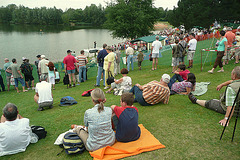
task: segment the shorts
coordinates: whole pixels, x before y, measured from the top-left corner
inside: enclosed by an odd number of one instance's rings
[[[38,103],[39,108],[45,107],[49,107],[53,105],[53,101],[48,101],[46,102]]]
[[[18,82],[20,82],[23,88],[24,86],[25,88],[25,82],[22,78],[18,77],[20,78],[14,78],[15,86],[16,87],[18,87]]]
[[[10,85],[11,80],[10,82],[11,79],[11,76],[6,76],[6,79],[7,85]]]
[[[178,66],[179,64],[179,58],[177,57],[172,57],[172,66]]]
[[[227,112],[225,111],[224,111],[221,105],[221,102],[220,101],[216,99],[214,99],[206,101],[205,106],[207,108],[222,114],[225,114]]]
[[[67,70],[67,73],[70,74],[74,74],[75,73],[75,69],[71,70]]]
[[[49,77],[49,83],[51,84],[55,84],[55,77]]]
[[[188,51],[187,60],[193,60],[193,59],[195,52],[196,51]]]
[[[152,58],[159,58],[159,53],[152,53]]]
[[[33,76],[31,75],[24,75],[25,79],[26,82],[34,80]]]
[[[48,77],[48,73],[43,73],[40,75],[40,79],[42,79],[46,80]]]
[[[184,62],[184,58],[186,57],[179,57],[179,62]]]

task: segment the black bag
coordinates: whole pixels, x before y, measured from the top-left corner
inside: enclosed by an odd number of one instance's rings
[[[77,69],[78,68],[75,68],[75,72],[74,75],[78,75],[79,73]]]
[[[38,126],[31,126],[32,132],[36,134],[37,135],[39,140],[46,137],[47,133],[47,132],[44,127]]]
[[[76,154],[83,153],[85,151],[85,147],[84,144],[80,138],[77,134],[78,133],[69,132],[64,135],[63,142],[63,146],[65,150],[66,153],[69,154]]]
[[[69,77],[67,73],[65,73],[65,75],[63,79],[63,81],[64,85],[68,85],[69,83]]]
[[[152,61],[153,60],[152,55],[151,53],[149,56],[149,60]]]
[[[106,81],[108,85],[109,85],[114,82],[114,78],[111,72],[109,70],[108,72],[108,77],[107,81]]]

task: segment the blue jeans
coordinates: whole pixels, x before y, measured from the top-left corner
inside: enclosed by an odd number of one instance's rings
[[[100,85],[101,74],[103,73],[103,84],[105,87],[105,70],[103,69],[104,68],[99,66],[98,69],[97,78],[96,85]]]
[[[133,101],[137,101],[140,105],[145,106],[149,106],[152,104],[148,104],[144,99],[142,94],[142,90],[140,90],[140,88],[136,86],[133,86],[129,92],[133,93],[135,96],[135,100]]]
[[[83,77],[83,81],[86,81],[86,66],[79,66],[79,79],[80,83]]]
[[[184,79],[178,74],[173,74],[175,75],[171,78],[169,84],[168,82],[168,86],[170,89],[171,90],[172,85],[178,80],[180,82],[182,82]]]
[[[21,83],[22,87],[25,87],[25,80],[24,82],[23,78],[19,77],[20,78],[14,78],[15,83],[15,87],[18,87],[18,81]]]
[[[133,55],[128,55],[127,60],[127,68],[129,72],[130,70],[129,71],[130,66],[130,60],[131,62],[131,66],[133,71]]]

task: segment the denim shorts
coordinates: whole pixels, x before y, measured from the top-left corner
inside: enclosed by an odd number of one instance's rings
[[[67,70],[67,73],[70,74],[74,74],[75,73],[75,69],[71,70]]]

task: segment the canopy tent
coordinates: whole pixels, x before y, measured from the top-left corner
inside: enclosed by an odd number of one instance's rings
[[[149,43],[151,43],[156,40],[156,36],[158,35],[153,35],[151,36],[147,36],[138,38],[131,41],[131,43],[137,42],[138,41],[143,41]],[[159,36],[159,41],[161,41],[165,39],[167,37],[163,37]]]

